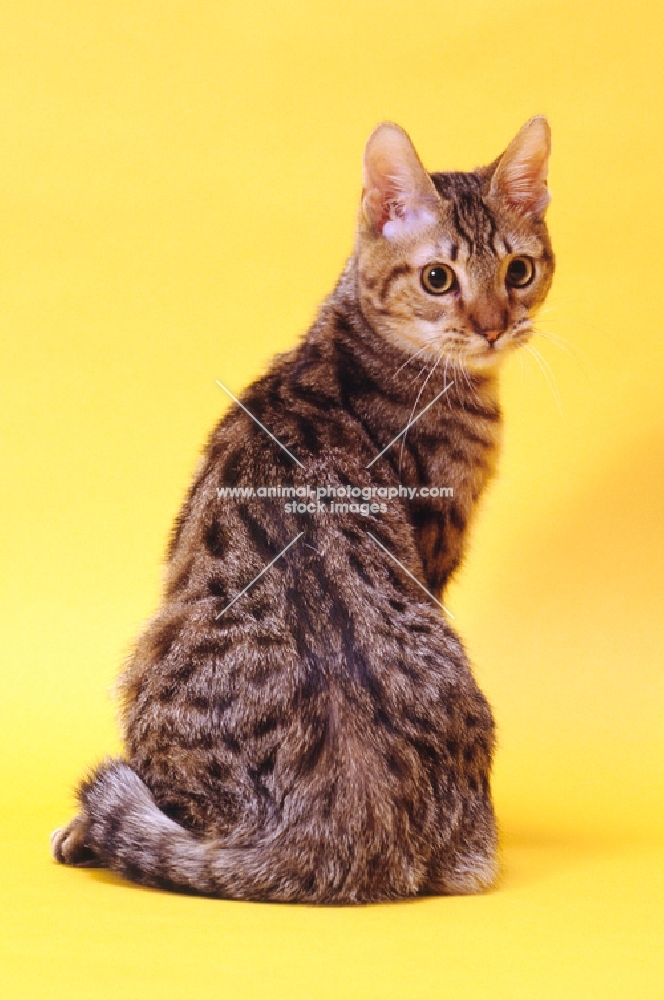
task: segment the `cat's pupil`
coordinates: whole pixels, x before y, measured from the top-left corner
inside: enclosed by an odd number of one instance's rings
[[[429,273],[429,282],[436,288],[443,288],[448,281],[446,272],[441,268],[432,268]]]

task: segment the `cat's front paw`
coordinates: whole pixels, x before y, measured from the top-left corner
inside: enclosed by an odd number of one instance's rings
[[[93,852],[86,844],[87,821],[83,815],[77,815],[64,827],[56,829],[50,836],[52,855],[56,862],[67,865],[82,867],[98,867],[100,863]]]

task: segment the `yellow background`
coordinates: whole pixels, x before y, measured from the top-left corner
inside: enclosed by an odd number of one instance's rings
[[[13,998],[483,998],[664,997],[664,873],[662,621],[664,449],[662,40],[664,9],[660,2],[469,0],[267,2],[263,0],[5,0],[0,8],[0,322],[2,330],[2,605],[4,614],[0,791],[2,995]],[[207,433],[229,402],[214,380],[239,391],[306,327],[351,248],[364,140],[376,122],[388,118],[406,126],[429,169],[469,168],[494,159],[523,122],[536,112],[549,115],[553,132],[551,229],[558,258],[557,277],[540,325],[566,345],[536,339],[556,378],[553,390],[529,355],[512,359],[504,374],[505,444],[500,475],[483,504],[466,566],[447,598],[497,716],[501,738],[493,785],[503,833],[505,875],[500,889],[483,898],[430,900],[353,910],[249,905],[141,891],[105,874],[58,868],[49,861],[48,833],[72,814],[72,787],[89,764],[118,746],[110,689],[131,639],[157,602],[164,542]]]

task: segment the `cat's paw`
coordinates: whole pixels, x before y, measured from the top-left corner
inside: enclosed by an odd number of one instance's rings
[[[91,849],[87,846],[86,841],[87,822],[83,816],[77,815],[64,827],[56,829],[50,837],[52,855],[57,863],[73,866],[84,867],[98,867],[100,863]]]

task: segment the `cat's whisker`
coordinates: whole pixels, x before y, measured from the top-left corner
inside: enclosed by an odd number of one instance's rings
[[[561,313],[561,305],[564,309],[567,305],[575,312],[581,307],[585,305],[585,301],[582,297],[566,294],[565,299],[559,299],[558,302],[547,307],[542,307],[538,309],[535,317],[536,321],[541,316],[554,311]],[[610,341],[615,344],[619,342],[616,333],[605,326],[599,327],[595,321],[595,316],[589,319],[584,315],[581,321],[582,326],[602,338]]]
[[[461,348],[458,355],[459,361],[459,365],[462,377],[476,403],[481,407],[482,405],[482,401],[475,384],[472,379],[468,371],[462,355]]]
[[[535,314],[538,317],[556,311],[557,306],[553,304],[538,308]]]
[[[592,361],[588,355],[577,345],[558,334],[551,331],[535,327],[534,332],[564,352],[576,362],[578,363],[586,375],[595,370]]]
[[[554,335],[547,331],[542,330],[541,328],[537,328],[534,332],[564,352],[575,360],[579,359],[567,343],[562,342]]]
[[[411,379],[409,384],[412,385],[417,382],[423,373],[429,367],[429,362],[427,362],[420,370],[416,376]]]
[[[525,356],[523,352],[519,351],[517,355],[519,360],[520,377],[523,382],[525,375],[525,364],[526,366]]]
[[[557,385],[553,372],[549,364],[537,349],[532,344],[524,343],[524,347],[535,360],[543,375],[551,391],[559,413],[563,416],[563,410]]]
[[[539,334],[548,339],[557,346],[567,350],[576,350],[577,346],[560,335],[549,330],[545,330],[538,326],[533,325],[533,329],[535,333]]]
[[[450,359],[449,355],[447,355],[445,361],[444,371],[443,376],[444,385],[448,385],[448,367]],[[451,408],[450,394],[446,394],[447,409]]]
[[[459,365],[453,356],[452,359],[452,368],[453,372],[452,376],[452,380],[455,384],[458,381]],[[457,399],[460,405],[462,410],[465,410],[464,400],[462,392],[457,392]]]
[[[461,383],[468,389],[470,388],[468,380],[461,358],[460,349],[454,356],[452,362],[454,371],[455,381],[458,373],[460,376]],[[463,394],[459,392],[458,397],[461,408],[465,410]]]
[[[530,334],[535,330],[529,316],[518,321],[512,325],[508,332],[513,337],[522,337]]]
[[[399,367],[392,376],[393,380],[402,370],[402,369],[412,362],[425,351],[429,349],[427,344],[425,345],[412,355],[407,358]]]
[[[481,397],[477,389],[477,385],[473,380],[469,373],[468,375],[472,390],[473,396],[478,406],[482,406],[483,402]],[[465,361],[463,365],[467,368]]]
[[[407,424],[407,428],[401,440],[400,453],[398,468],[398,474],[401,478],[402,465],[405,443],[408,431],[408,426],[412,421],[420,398],[428,382],[435,371],[442,357],[442,353],[440,353],[431,370],[420,388],[415,401]]]

